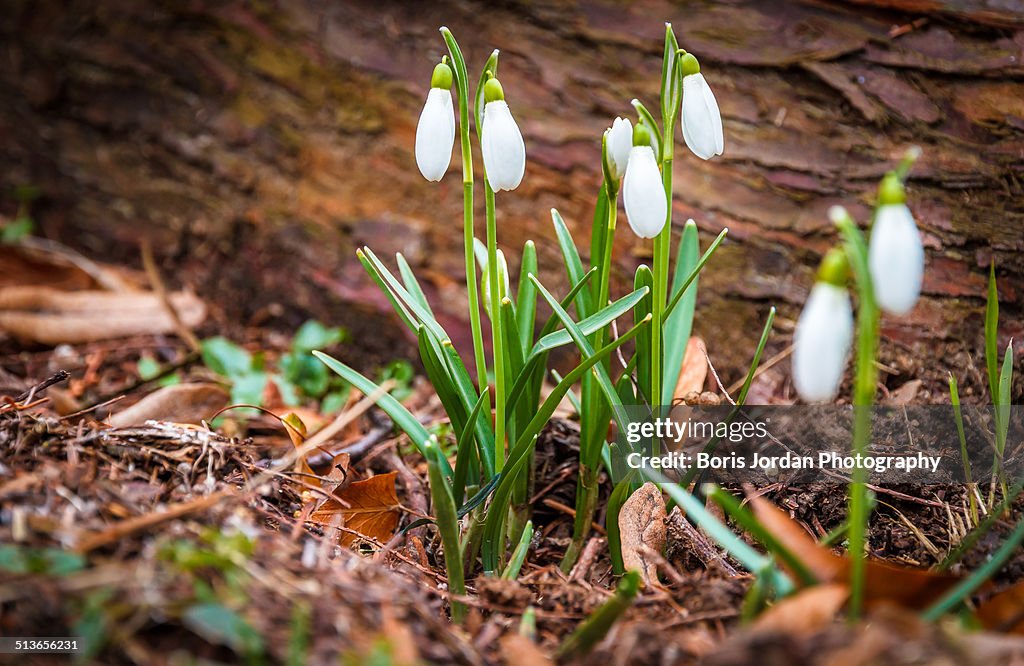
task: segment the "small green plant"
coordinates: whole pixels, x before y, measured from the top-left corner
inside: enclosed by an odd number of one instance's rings
[[[558,210],[550,211],[554,233],[570,286],[558,297],[539,280],[538,254],[533,240],[525,242],[517,274],[513,273],[497,240],[496,209],[499,193],[517,189],[526,171],[525,145],[498,77],[499,52],[494,51],[484,64],[473,95],[461,48],[447,28],[440,28],[449,53],[435,66],[416,134],[416,164],[427,180],[440,181],[448,170],[457,130],[461,148],[464,203],[463,232],[468,312],[473,343],[471,371],[465,364],[433,312],[408,262],[398,253],[394,272],[368,247],[356,252],[365,269],[390,300],[401,321],[417,336],[422,364],[448,416],[455,442],[453,467],[436,438],[390,394],[377,401],[428,460],[435,516],[443,542],[450,590],[459,596],[465,573],[480,561],[485,574],[513,576],[520,570],[532,533],[529,501],[534,489],[534,444],[563,397],[576,403],[582,425],[574,534],[561,566],[568,571],[579,555],[595,515],[599,475],[611,459],[610,424],[625,428],[631,420],[627,406],[649,410],[671,402],[692,325],[699,273],[725,237],[723,230],[701,256],[696,223],[687,221],[674,261],[672,257],[672,170],[676,122],[680,120],[685,143],[698,158],[709,159],[723,152],[722,124],[716,101],[694,56],[680,49],[672,28],[666,24],[659,122],[638,99],[631,102],[637,123],[617,117],[601,139],[601,177],[591,229],[589,251],[582,253]],[[632,291],[616,299],[611,296],[611,266],[620,192],[629,227],[641,238],[654,240],[654,264],[637,268]],[[474,124],[483,155],[484,239],[476,238],[471,131]],[[571,343],[580,352],[579,364],[563,376],[552,373],[554,388],[542,398],[541,386],[548,377],[548,354]],[[325,364],[365,394],[375,390],[376,384],[335,359],[314,351]],[[638,475],[616,475],[618,507],[638,484]],[[614,322],[627,316],[634,322],[616,336]],[[629,349],[626,367],[616,367],[611,358]],[[485,320],[491,337],[492,354],[484,354]],[[538,321],[539,299],[553,314]],[[455,599],[451,614],[457,621],[464,611]],[[616,527],[617,511],[608,511],[608,528]],[[620,560],[617,540],[610,541],[613,559]],[[458,124],[451,90],[458,92]]]
[[[39,189],[30,185],[23,185],[15,188],[14,195],[18,202],[18,209],[14,219],[0,226],[0,244],[11,245],[17,244],[32,233],[35,228],[35,222],[30,213],[31,203],[39,197],[41,193]]]
[[[998,342],[999,305],[994,262],[990,266],[988,285],[985,324],[985,347],[986,367],[994,413],[995,435],[995,451],[993,463],[994,480],[1000,485],[1003,497],[1007,497],[1008,489],[1003,463],[1007,441],[1010,413],[1010,396],[1013,372],[1013,362],[1012,339],[1007,345],[1001,367],[999,363]],[[994,484],[988,502],[990,509],[994,503]]]
[[[348,393],[348,384],[328,371],[326,367],[311,356],[311,350],[332,347],[344,341],[347,333],[341,328],[327,327],[315,320],[309,320],[300,327],[293,338],[289,350],[280,358],[277,370],[267,369],[263,353],[253,354],[222,336],[209,338],[201,342],[202,361],[210,369],[231,382],[231,399],[233,403],[262,406],[264,393],[268,381],[275,384],[285,405],[298,406],[304,399],[321,400],[321,410],[325,413],[335,412],[343,406]],[[140,360],[140,374],[144,379],[143,370],[154,372],[148,364],[144,369]]]

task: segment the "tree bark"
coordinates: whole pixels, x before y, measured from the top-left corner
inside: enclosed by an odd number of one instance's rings
[[[784,347],[821,255],[837,240],[824,211],[840,202],[865,223],[877,181],[912,144],[925,151],[910,180],[909,199],[924,236],[928,257],[923,300],[909,317],[884,323],[889,386],[897,386],[930,366],[979,368],[987,264],[996,262],[1003,305],[1003,338],[1024,338],[1024,84],[1024,2],[893,0],[838,2],[627,3],[593,0],[542,3],[266,2],[70,2],[18,0],[0,22],[2,100],[0,104],[0,185],[38,185],[45,197],[32,208],[41,232],[100,258],[135,260],[139,237],[151,236],[175,282],[189,283],[221,308],[220,324],[275,322],[292,326],[308,315],[373,332],[362,343],[387,355],[399,337],[382,335],[379,320],[390,307],[354,260],[354,248],[368,243],[382,257],[400,250],[416,268],[457,344],[467,349],[461,249],[461,194],[458,155],[441,185],[421,180],[412,153],[415,126],[433,65],[445,49],[436,28],[448,24],[464,47],[473,79],[492,47],[501,49],[500,75],[511,108],[525,134],[529,162],[522,187],[498,196],[499,242],[513,258],[528,237],[537,241],[544,281],[564,285],[548,210],[556,206],[585,244],[600,176],[600,135],[616,115],[630,115],[634,96],[656,108],[664,21],[672,21],[682,46],[698,55],[724,115],[726,154],[712,161],[699,161],[676,139],[674,225],[696,219],[705,242],[725,226],[731,233],[702,280],[696,328],[728,381],[743,371],[769,305],[781,308],[774,351]],[[622,226],[616,241],[618,289],[650,251]],[[968,390],[985,384],[967,376]]]

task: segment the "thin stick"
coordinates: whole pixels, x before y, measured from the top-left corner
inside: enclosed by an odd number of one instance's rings
[[[183,322],[177,310],[172,303],[168,292],[157,267],[149,240],[143,238],[141,246],[142,263],[152,288],[171,317],[178,334],[191,350],[196,353],[201,353],[201,346],[199,340],[187,325]]]

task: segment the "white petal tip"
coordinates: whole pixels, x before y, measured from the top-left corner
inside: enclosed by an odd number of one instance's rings
[[[847,212],[843,206],[835,205],[829,208],[827,214],[829,219],[835,224],[836,224],[843,220],[847,216]]]

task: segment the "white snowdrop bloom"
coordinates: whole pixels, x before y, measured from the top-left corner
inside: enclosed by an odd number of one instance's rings
[[[513,190],[520,186],[525,170],[525,144],[521,133],[504,98],[501,86],[497,79],[491,78],[485,85],[485,104],[481,138],[482,155],[487,179],[494,191]]]
[[[614,179],[619,179],[625,174],[632,146],[633,127],[628,119],[617,117],[608,131],[606,147],[611,174]]]
[[[883,180],[880,197],[880,205],[876,211],[869,242],[868,260],[876,301],[883,310],[891,314],[902,315],[910,311],[916,303],[920,294],[924,268],[924,252],[920,234],[910,211],[904,202],[903,187],[894,174]]]
[[[843,375],[851,347],[854,323],[851,302],[846,288],[820,280],[814,286],[797,323],[794,335],[792,361],[792,376],[797,391],[804,400],[810,402],[821,402],[833,399],[838,391]]]
[[[714,94],[701,73],[697,59],[691,54],[685,54],[681,59],[683,78],[683,93],[681,109],[681,122],[684,139],[687,145],[694,154],[702,159],[707,160],[722,153],[724,149],[724,140],[721,116]]]
[[[431,87],[419,119],[416,132],[415,151],[417,165],[422,175],[429,181],[440,181],[446,172],[450,163],[455,139],[455,116],[451,93],[452,74],[448,64],[439,63],[435,68],[431,83]]]
[[[639,124],[634,128],[633,141],[623,182],[623,201],[628,223],[634,232],[641,238],[653,238],[661,232],[667,220],[668,204],[657,160],[650,145],[649,132],[646,128]]]

